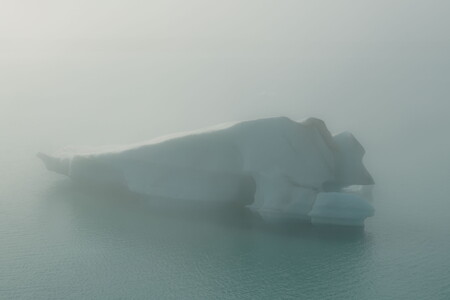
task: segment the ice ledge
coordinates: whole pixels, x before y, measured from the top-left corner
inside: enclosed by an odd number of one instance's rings
[[[374,208],[366,199],[359,195],[355,194],[336,192],[322,193],[318,193],[312,209],[308,214],[311,218],[312,224],[344,225],[355,226],[363,226],[366,218],[374,215]]]

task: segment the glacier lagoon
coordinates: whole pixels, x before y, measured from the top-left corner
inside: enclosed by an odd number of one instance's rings
[[[193,209],[179,210],[160,205],[161,200],[135,197],[111,191],[79,186],[69,180],[46,171],[34,154],[40,143],[31,139],[20,144],[12,138],[2,149],[1,190],[0,247],[0,291],[2,298],[47,299],[100,299],[123,298],[196,299],[222,298],[227,299],[270,299],[279,298],[346,299],[350,298],[367,299],[446,299],[449,294],[449,259],[450,239],[447,232],[449,226],[448,211],[450,207],[445,194],[446,186],[432,181],[445,175],[425,178],[404,166],[383,164],[373,169],[377,184],[374,203],[378,213],[367,221],[363,230],[342,230],[338,228],[319,228],[303,224],[267,224],[254,216],[240,211],[225,211]],[[423,190],[426,186],[435,187],[432,193]]]
[[[448,46],[413,48],[400,44],[388,48],[358,44],[354,49],[334,47],[328,59],[317,60],[316,51],[301,47],[303,60],[285,56],[274,62],[252,53],[232,56],[225,63],[220,49],[205,58],[203,48],[200,55],[173,53],[116,52],[92,51],[44,53],[30,57],[15,51],[3,52],[0,163],[0,299],[109,299],[113,298],[200,299],[275,299],[448,299],[450,295],[449,185],[450,169],[448,132]],[[318,115],[336,132],[352,131],[366,149],[365,163],[376,181],[373,204],[377,215],[367,219],[363,230],[325,229],[303,224],[269,224],[241,211],[178,210],[160,205],[160,200],[126,196],[117,192],[81,187],[62,177],[48,172],[35,156],[37,151],[49,152],[65,145],[127,144],[168,133],[199,128],[228,120],[266,117],[275,114],[287,114],[294,119]]]

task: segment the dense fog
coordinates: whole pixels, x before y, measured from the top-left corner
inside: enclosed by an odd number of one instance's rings
[[[39,1],[2,1],[0,22],[1,104],[1,132],[5,143],[3,150],[12,151],[33,145],[33,151],[51,150],[69,144],[97,145],[134,142],[173,132],[189,130],[222,122],[283,115],[297,120],[312,116],[324,119],[332,132],[351,130],[367,149],[366,161],[376,178],[395,175],[407,189],[414,188],[425,197],[431,191],[441,196],[446,194],[445,178],[449,176],[449,142],[447,138],[450,68],[447,12],[450,6],[446,1],[276,1],[188,1],[153,1],[149,3],[138,1]]]
[[[376,183],[374,206],[377,214],[369,222],[368,232],[387,232],[398,224],[406,232],[415,226],[439,233],[439,242],[448,245],[444,229],[448,228],[450,161],[450,140],[447,132],[450,127],[450,35],[450,1],[349,1],[236,1],[177,0],[165,1],[86,1],[20,1],[0,0],[0,173],[4,218],[3,229],[31,214],[14,195],[30,187],[36,180],[59,181],[57,175],[35,171],[43,167],[34,155],[40,151],[49,152],[67,145],[95,145],[132,143],[175,132],[191,130],[224,122],[274,116],[286,116],[295,120],[313,117],[324,119],[332,133],[350,130],[366,149],[365,163]],[[374,252],[385,250],[374,241]],[[39,183],[38,191],[49,189]],[[15,213],[27,211],[20,219]]]

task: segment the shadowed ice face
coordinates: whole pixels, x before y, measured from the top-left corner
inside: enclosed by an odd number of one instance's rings
[[[337,178],[338,184],[343,186],[354,185],[369,185],[374,184],[374,180],[363,164],[362,159],[365,152],[364,148],[362,146],[352,134],[348,132],[343,132],[333,137],[334,141],[337,146]]]

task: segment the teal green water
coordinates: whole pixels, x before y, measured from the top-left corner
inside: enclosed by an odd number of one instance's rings
[[[448,299],[450,295],[450,269],[449,203],[444,186],[430,195],[420,191],[428,184],[434,184],[430,178],[418,187],[411,180],[415,175],[401,178],[391,166],[378,181],[374,204],[377,210],[375,217],[368,219],[364,230],[343,230],[336,228],[320,228],[299,224],[266,224],[250,214],[239,211],[221,211],[204,209],[180,210],[159,206],[157,199],[145,199],[110,191],[102,191],[78,186],[63,177],[47,172],[32,154],[33,148],[25,148],[2,155],[0,202],[0,299],[263,299]]]

